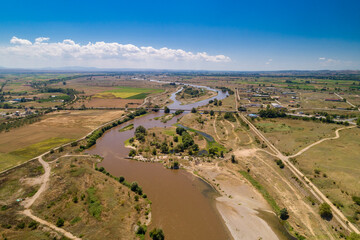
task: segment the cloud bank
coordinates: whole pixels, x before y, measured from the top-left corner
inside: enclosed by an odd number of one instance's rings
[[[198,63],[226,63],[231,61],[231,59],[224,55],[210,55],[205,52],[199,52],[195,53],[179,49],[172,49],[165,47],[159,49],[149,46],[137,46],[130,44],[123,44],[115,42],[110,43],[102,42],[104,41],[99,42],[84,44],[77,43],[70,39],[66,39],[61,42],[49,42],[49,37],[37,37],[33,43],[30,40],[18,38],[15,36],[10,40],[11,46],[0,49],[3,55],[12,55],[13,57],[23,57],[29,60],[35,61],[39,59],[46,60],[54,60],[59,61],[59,59],[75,62],[88,62],[94,60],[108,60],[110,59],[120,61],[141,61],[183,62]]]

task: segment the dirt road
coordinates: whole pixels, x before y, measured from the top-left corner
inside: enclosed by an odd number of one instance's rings
[[[324,202],[330,205],[331,209],[334,214],[334,217],[344,229],[346,229],[351,232],[354,232],[360,235],[360,231],[351,223],[347,219],[342,213],[342,212],[335,207],[331,202],[305,175],[301,172],[289,161],[289,157],[283,155],[264,135],[247,119],[244,115],[240,114],[241,118],[247,123],[256,135],[267,144],[268,147],[275,153],[276,157],[283,161],[288,168],[308,189],[312,194],[315,197],[321,202]],[[310,145],[308,149],[312,146]],[[338,130],[337,135],[338,137]]]
[[[22,203],[25,208],[25,210],[21,212],[23,214],[42,224],[47,226],[56,231],[61,233],[68,238],[77,240],[82,239],[75,236],[63,229],[55,226],[55,225],[49,222],[39,218],[32,214],[30,208],[34,203],[47,188],[50,180],[51,168],[48,162],[47,162],[43,160],[43,156],[48,153],[46,153],[38,157],[39,162],[40,162],[44,169],[44,173],[40,178],[41,185],[38,191],[31,197],[27,199]],[[73,155],[71,155],[65,155],[56,159],[55,161],[63,157],[69,157]],[[83,156],[81,155],[74,155],[75,156]]]
[[[339,138],[340,137],[339,132],[340,131],[346,129],[354,128],[356,126],[352,126],[350,127],[346,127],[338,129],[335,132],[336,136],[334,137],[325,138],[318,141],[308,146],[301,150],[297,153],[288,157],[288,158],[292,158],[300,155],[311,148],[325,141],[330,140],[334,140]]]

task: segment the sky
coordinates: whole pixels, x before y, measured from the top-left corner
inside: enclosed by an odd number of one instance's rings
[[[119,0],[85,1],[79,0],[25,1],[2,1],[0,9],[0,67],[17,68],[50,68],[76,66],[81,67],[204,70],[260,71],[275,70],[360,70],[360,1],[356,0],[300,0],[279,0],[197,1],[193,0],[173,1],[123,1]]]

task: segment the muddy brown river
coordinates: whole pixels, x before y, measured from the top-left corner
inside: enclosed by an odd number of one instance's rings
[[[132,123],[136,129],[140,124],[146,128],[159,127],[168,127],[174,124],[181,115],[175,117],[166,123],[153,119],[156,117],[163,116],[163,111],[155,113],[151,113],[123,124],[106,132],[102,137],[98,139],[96,145],[85,152],[92,154],[97,154],[105,158],[98,166],[103,167],[114,176],[124,176],[128,182],[137,181],[152,202],[152,221],[149,229],[155,227],[159,227],[163,229],[166,239],[174,240],[179,239],[215,240],[232,239],[232,238],[216,208],[214,199],[218,196],[216,191],[209,185],[199,178],[183,170],[170,170],[163,167],[162,164],[141,162],[126,159],[130,150],[124,146],[124,141],[134,136],[134,129],[119,133],[119,129]],[[170,97],[174,102],[168,107],[175,109],[191,110],[191,108],[201,106],[207,104],[210,99],[187,105],[181,105],[175,98],[175,92]],[[228,94],[218,90],[217,100],[224,99]],[[207,89],[215,91],[215,89]]]

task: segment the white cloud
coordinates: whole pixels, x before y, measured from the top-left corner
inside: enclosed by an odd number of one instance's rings
[[[66,39],[61,42],[44,42],[50,39],[46,37],[42,37],[36,38],[34,44],[25,39],[20,39],[14,36],[10,41],[10,43],[15,45],[1,49],[4,54],[6,54],[25,57],[33,59],[60,59],[84,61],[95,59],[110,59],[132,61],[137,61],[141,60],[146,61],[150,61],[154,60],[158,61],[189,62],[199,62],[222,63],[230,62],[232,60],[228,57],[223,55],[210,55],[205,52],[199,52],[195,53],[179,49],[172,49],[164,47],[159,49],[148,46],[140,46],[140,47],[130,44],[123,44],[115,42],[111,43],[99,42],[84,44],[77,43],[70,39]]]
[[[11,40],[10,41],[11,44],[27,45],[32,45],[32,43],[28,40],[24,39],[20,39],[14,36],[13,36]]]
[[[44,41],[48,41],[51,39],[47,37],[39,37],[35,39],[35,43],[40,43]]]
[[[323,60],[322,61],[326,59],[325,57],[320,57],[319,60]]]

